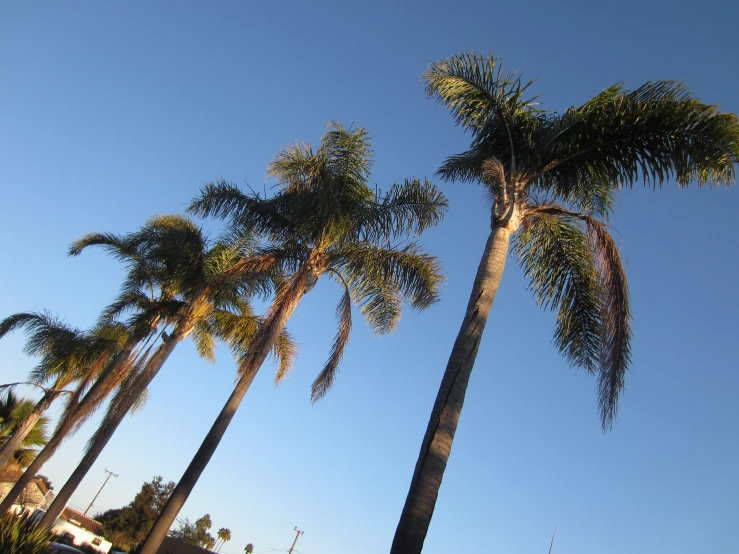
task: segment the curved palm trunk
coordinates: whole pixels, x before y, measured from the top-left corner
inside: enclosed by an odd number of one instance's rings
[[[36,404],[33,411],[16,429],[0,450],[0,467],[3,467],[10,459],[15,451],[22,447],[22,443],[30,432],[31,432],[38,421],[59,395],[60,391],[53,390],[46,392],[42,398]]]
[[[450,356],[431,415],[415,469],[410,488],[392,544],[391,554],[420,554],[430,523],[462,409],[468,383],[488,316],[500,282],[508,252],[511,232],[507,227],[495,227],[488,239],[476,276],[464,319]]]
[[[10,509],[17,498],[22,494],[26,487],[43,466],[53,455],[58,447],[74,428],[79,421],[88,414],[107,396],[107,392],[111,390],[126,369],[131,354],[138,341],[137,337],[128,342],[122,351],[118,353],[83,398],[79,405],[60,422],[53,436],[33,461],[0,504],[0,514],[4,514]]]
[[[176,346],[190,334],[194,325],[194,318],[186,318],[176,326],[171,335],[156,351],[146,363],[141,373],[132,377],[130,381],[121,390],[121,400],[115,407],[112,402],[108,415],[93,436],[91,443],[79,464],[60,491],[39,524],[42,527],[50,528],[62,512],[72,495],[76,490],[115,432],[120,423],[156,375]]]
[[[309,271],[303,270],[286,293],[283,302],[278,298],[273,305],[270,316],[260,328],[252,343],[255,347],[240,369],[242,375],[231,395],[222,409],[187,469],[178,483],[153,526],[138,554],[155,554],[160,546],[198,480],[218,446],[254,378],[301,299],[314,285],[318,276]]]

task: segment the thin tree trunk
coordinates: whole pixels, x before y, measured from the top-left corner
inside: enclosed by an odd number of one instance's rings
[[[391,548],[391,554],[420,554],[430,523],[462,409],[468,383],[488,316],[502,276],[508,252],[511,232],[508,227],[495,227],[489,237],[476,276],[464,319],[450,356],[430,418],[410,487]]]
[[[133,338],[114,358],[106,369],[96,381],[77,407],[60,422],[53,436],[33,461],[0,504],[0,515],[6,513],[12,506],[17,498],[22,494],[26,487],[44,465],[53,455],[58,447],[74,428],[78,422],[95,408],[97,404],[108,395],[104,392],[110,389],[110,385],[116,382],[125,368],[129,357],[139,339]]]
[[[3,467],[11,458],[14,452],[20,448],[27,435],[31,432],[38,421],[59,395],[59,391],[47,391],[44,395],[36,404],[31,414],[19,425],[0,450],[0,467]]]
[[[219,414],[194,457],[159,515],[138,554],[155,554],[160,546],[202,473],[212,457],[259,369],[276,343],[277,339],[303,296],[314,286],[317,276],[304,269],[298,276],[290,290],[296,291],[294,295],[286,294],[284,305],[276,306],[280,299],[275,301],[270,315],[258,331],[252,343],[257,350],[249,353],[245,362],[240,369],[242,375],[231,395]]]
[[[191,333],[194,323],[193,318],[186,318],[173,330],[172,334],[157,350],[145,366],[140,374],[133,376],[130,383],[122,388],[119,394],[121,399],[117,406],[115,398],[111,403],[108,415],[94,435],[88,448],[80,463],[59,492],[39,524],[42,527],[50,528],[65,508],[67,503],[105,447],[121,422],[141,395],[151,382],[177,345]]]

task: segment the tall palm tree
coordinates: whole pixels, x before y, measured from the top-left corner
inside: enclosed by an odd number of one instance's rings
[[[513,254],[523,268],[540,306],[558,311],[554,344],[572,364],[598,376],[598,405],[604,430],[612,426],[630,357],[629,299],[626,279],[617,248],[602,222],[610,213],[616,191],[641,180],[655,188],[674,177],[681,187],[694,180],[699,184],[728,184],[735,179],[735,165],[739,159],[739,122],[734,114],[725,114],[694,99],[682,84],[662,81],[648,83],[631,92],[617,84],[562,114],[543,111],[527,91],[531,83],[522,82],[521,75],[505,70],[496,56],[478,57],[474,53],[454,56],[432,64],[424,77],[428,95],[444,104],[473,139],[469,150],[446,159],[438,172],[445,180],[481,182],[492,197],[491,229],[477,273],[465,315],[434,405],[391,550],[392,554],[417,554],[421,552],[464,401],[465,392],[484,329],[513,239]]]
[[[213,345],[221,328],[211,320],[229,316],[241,321],[226,338],[234,343],[247,344],[258,324],[246,301],[255,293],[265,293],[269,288],[270,277],[263,272],[257,277],[237,269],[249,251],[248,234],[237,237],[230,243],[221,242],[211,248],[199,227],[184,216],[168,215],[152,218],[147,225],[131,237],[145,261],[134,266],[148,268],[143,275],[146,280],[153,280],[153,287],[158,289],[168,305],[177,309],[165,319],[171,332],[159,334],[163,342],[150,354],[146,353],[138,359],[121,384],[108,407],[105,417],[90,441],[82,460],[59,492],[39,524],[51,527],[128,412],[145,402],[147,388],[178,344],[193,334],[200,354],[212,360]],[[284,336],[271,349],[284,366],[290,364],[294,348]],[[84,238],[72,248],[78,249],[108,242],[109,235],[92,235]],[[117,311],[126,310],[129,291],[124,290]],[[138,290],[144,283],[133,280],[131,290]]]
[[[141,554],[152,554],[156,552],[218,445],[256,374],[286,323],[301,300],[323,275],[331,276],[342,288],[343,294],[336,311],[339,329],[325,366],[313,383],[312,400],[318,400],[331,387],[350,335],[352,301],[357,303],[371,327],[380,334],[392,331],[398,322],[403,300],[409,301],[412,307],[421,310],[435,303],[442,277],[436,260],[412,243],[393,247],[391,242],[422,231],[440,221],[446,208],[445,197],[432,184],[413,181],[393,185],[383,197],[369,186],[372,158],[369,136],[363,128],[348,130],[333,122],[315,152],[310,145],[300,143],[285,147],[269,165],[269,176],[276,178],[281,189],[270,199],[244,193],[226,181],[207,185],[191,206],[191,211],[200,215],[230,219],[231,228],[252,230],[266,237],[268,242],[257,255],[245,262],[254,272],[274,267],[290,277],[273,302],[251,345],[240,360],[238,383],[172,494],[142,547]]]
[[[10,442],[10,438],[15,435],[18,427],[28,420],[35,407],[34,402],[28,399],[17,397],[11,390],[7,390],[4,396],[0,398],[0,444],[4,447]],[[42,416],[34,420],[34,425],[24,436],[11,453],[11,455],[0,467],[9,466],[20,469],[28,467],[37,453],[34,447],[43,447],[48,439],[46,429],[48,422],[48,418]]]

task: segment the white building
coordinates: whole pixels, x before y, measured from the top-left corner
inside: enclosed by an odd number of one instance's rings
[[[51,529],[60,537],[64,537],[78,547],[84,544],[97,550],[101,554],[108,554],[112,547],[112,543],[103,538],[103,529],[100,523],[71,508],[66,507]],[[40,479],[33,479],[20,496],[13,507],[17,512],[24,511],[33,511],[34,517],[41,519],[54,497],[53,491],[49,490],[44,481]],[[11,469],[7,468],[0,469],[0,501],[4,498],[12,488],[22,472],[18,469]]]
[[[88,517],[77,511],[67,507],[65,509],[52,527],[52,531],[59,536],[71,541],[76,547],[85,544],[93,548],[102,554],[108,554],[112,547],[112,543],[103,538],[103,529],[101,523],[93,519]],[[43,512],[38,509],[41,518]]]

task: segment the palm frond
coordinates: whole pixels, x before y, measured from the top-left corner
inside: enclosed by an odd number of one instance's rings
[[[240,232],[256,233],[261,234],[273,234],[281,236],[293,230],[294,224],[284,214],[285,209],[281,209],[279,200],[262,198],[257,194],[247,195],[235,184],[222,180],[208,183],[200,189],[200,195],[192,200],[187,212],[203,217],[214,217],[220,219],[229,219],[232,223],[240,225]]]
[[[594,374],[599,367],[602,330],[601,311],[601,300],[594,262],[587,236],[577,223],[569,219],[543,213],[539,213],[528,221],[523,231],[515,236],[512,252],[522,267],[525,275],[529,280],[536,302],[545,309],[557,310],[557,325],[554,338],[555,345],[573,365],[581,367]]]
[[[329,357],[322,370],[312,384],[311,401],[315,402],[324,396],[330,389],[335,379],[342,358],[350,337],[352,324],[351,311],[351,292],[346,282],[337,274],[343,285],[344,291],[336,309],[336,317],[338,325],[338,331],[331,347]]]
[[[210,363],[216,363],[215,352],[216,343],[213,330],[208,321],[206,320],[201,320],[195,324],[192,334],[192,338],[199,356]]]
[[[407,300],[414,309],[422,310],[434,304],[438,299],[440,287],[444,279],[439,262],[435,257],[424,252],[416,245],[412,243],[402,248],[382,248],[370,243],[357,243],[340,246],[332,250],[328,259],[329,267],[337,271],[347,283],[354,299],[360,307],[362,313],[376,332],[384,333],[393,330],[400,316],[401,302]]]
[[[616,245],[607,230],[594,218],[586,218],[587,231],[594,253],[600,276],[600,285],[602,293],[602,308],[603,330],[599,378],[599,409],[604,430],[612,426],[616,416],[619,396],[625,385],[625,376],[630,360],[631,318],[628,286],[625,271]]]
[[[278,366],[274,376],[274,380],[277,385],[281,384],[289,375],[293,368],[298,349],[297,343],[293,339],[289,332],[285,329],[283,329],[276,341],[272,351],[272,356],[278,361]]]
[[[129,260],[137,255],[136,245],[129,238],[111,233],[104,233],[89,233],[71,244],[68,251],[68,255],[75,256],[81,254],[84,249],[93,246],[101,246],[110,254],[120,261],[125,261]]]
[[[384,239],[391,240],[402,236],[413,235],[418,236],[426,230],[439,224],[445,215],[448,205],[446,198],[438,188],[427,180],[407,179],[401,184],[395,183],[379,201],[369,203],[365,213],[360,212],[355,222],[357,239],[373,242]]]
[[[570,328],[572,332],[584,336],[573,344],[581,343],[588,355],[575,357],[568,354],[570,360],[592,372],[597,369],[599,376],[599,409],[604,430],[612,426],[616,415],[619,396],[624,387],[626,373],[630,359],[630,312],[628,286],[624,268],[615,242],[602,224],[594,218],[566,210],[554,204],[532,207],[523,232],[518,238],[514,250],[528,275],[537,283],[544,281],[539,275],[562,276],[571,266],[580,267],[583,277],[594,274],[596,290],[590,291],[592,284],[588,281],[579,295],[584,301],[578,302],[589,318],[574,317],[577,311],[570,308],[568,319],[580,323]],[[576,244],[579,256],[555,253],[557,249],[566,251],[560,244]],[[539,267],[539,271],[529,271],[530,266],[540,263],[556,263],[550,254],[556,254],[560,261],[556,267]],[[597,322],[593,308],[594,299],[598,301],[599,309]],[[563,286],[561,282],[550,281],[552,289]],[[578,224],[586,224],[585,240]],[[543,296],[548,299],[552,298],[551,290],[547,289]],[[563,241],[567,229],[571,239]],[[561,306],[558,321],[563,317]],[[555,298],[559,307],[563,304]],[[575,265],[569,260],[577,260]],[[594,339],[598,335],[597,345]]]
[[[523,82],[521,73],[505,69],[498,57],[491,54],[486,57],[478,56],[473,52],[456,55],[431,64],[424,76],[427,95],[444,104],[451,112],[457,124],[472,132],[474,139],[468,157],[479,162],[468,164],[470,160],[459,157],[448,158],[438,173],[447,180],[482,180],[481,161],[494,157],[501,161],[510,180],[518,179],[518,167],[528,167],[536,156],[531,137],[535,135],[541,125],[541,111],[537,108],[536,97],[526,97],[526,91],[534,81]]]
[[[708,106],[693,98],[683,84],[670,81],[648,82],[632,92],[625,91],[622,85],[612,86],[580,107],[568,109],[559,122],[555,117],[551,124],[551,136],[543,145],[541,170],[536,176],[538,187],[563,197],[571,196],[576,188],[584,183],[606,184],[612,187],[631,186],[641,179],[650,186],[660,186],[673,177],[682,187],[695,180],[700,187],[707,184],[730,184],[736,180],[735,167],[739,160],[739,119],[733,114],[719,112],[715,106]]]

